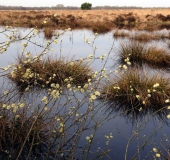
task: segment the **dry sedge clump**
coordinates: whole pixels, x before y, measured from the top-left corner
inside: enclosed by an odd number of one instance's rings
[[[151,47],[147,47],[146,44],[141,43],[133,41],[129,42],[131,43],[121,44],[119,51],[118,49],[118,51],[119,57],[120,55],[119,63],[126,63],[123,61],[128,58],[132,65],[141,65],[144,63],[146,63],[151,66],[157,68],[162,68],[169,69],[170,65],[170,55],[167,50],[160,48],[152,46]]]
[[[3,114],[0,119],[0,159],[17,159],[18,155],[20,159],[27,159],[28,157],[31,159],[35,159],[35,157],[38,159],[42,159],[47,155],[51,139],[49,138],[51,138],[49,130],[49,124],[52,126],[51,122],[49,123],[49,120],[45,119],[45,117],[36,115],[32,115],[28,116],[24,111],[20,112],[18,117],[14,115],[12,116],[8,111],[4,111]]]
[[[84,61],[70,61],[70,62],[63,59],[52,59],[48,58],[44,60],[41,60],[37,59],[37,60],[33,59],[29,62],[26,62],[23,58],[19,58],[17,63],[14,68],[9,75],[9,78],[17,84],[18,86],[23,87],[31,86],[44,87],[50,87],[52,83],[53,84],[58,84],[62,86],[66,85],[68,82],[74,85],[81,85],[85,84],[88,80],[88,79],[92,77],[92,71],[88,65],[89,64],[82,62]]]
[[[144,54],[143,61],[150,65],[154,67],[164,68],[166,69],[170,69],[170,55],[167,50],[160,48],[150,46],[152,47],[148,48],[147,52]]]
[[[140,43],[135,41],[131,41],[128,43],[124,43],[120,44],[120,49],[118,50],[118,54],[120,58],[119,58],[118,62],[119,64],[123,64],[125,63],[125,59],[129,58],[129,62],[130,61],[132,65],[138,64],[142,64],[143,56],[145,54],[146,50],[146,46],[142,43]]]
[[[51,27],[46,27],[44,30],[44,34],[46,39],[51,39],[52,38],[54,29]]]
[[[130,113],[134,111],[138,112],[142,110],[143,110],[143,113],[153,113],[165,107],[168,104],[164,101],[170,97],[170,83],[169,79],[166,79],[157,75],[151,76],[147,76],[149,75],[142,73],[144,72],[139,72],[139,70],[134,69],[128,71],[124,74],[119,77],[114,78],[108,83],[104,84],[103,88],[101,92],[102,94],[100,98],[106,102],[108,103],[108,105],[112,106],[115,111],[126,111]],[[164,114],[166,114],[167,110],[166,108],[166,113],[163,109],[162,112]]]
[[[112,27],[112,24],[108,22],[105,22],[105,23],[98,21],[100,22],[93,22],[93,25],[90,27],[92,27],[92,31],[94,32],[101,33],[106,33],[110,31],[111,31]]]

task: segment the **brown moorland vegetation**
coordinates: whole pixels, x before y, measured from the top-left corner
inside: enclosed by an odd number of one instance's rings
[[[170,14],[169,9],[115,9],[113,10],[29,10],[25,11],[17,10],[4,10],[0,11],[0,24],[3,25],[21,26],[26,27],[36,27],[41,28],[45,26],[48,27],[53,27],[53,29],[67,29],[65,28],[80,29],[85,28],[93,30],[95,32],[102,33],[107,32],[113,29],[118,28],[127,28],[152,30],[157,29],[167,28],[170,23]],[[45,24],[43,23],[45,20]]]
[[[32,61],[26,63],[27,59],[23,59],[23,57],[19,57],[18,60],[16,67],[12,70],[10,75],[9,76],[9,77],[12,81],[16,83],[17,86],[20,86],[20,89],[24,89],[27,87],[35,86],[38,87],[51,87],[57,84],[57,86],[63,86],[67,84],[68,81],[68,84],[79,85],[83,85],[87,82],[89,78],[92,78],[92,71],[90,67],[85,63],[82,61],[71,61],[69,62],[63,59],[53,59],[48,57],[48,58],[44,60],[40,60],[35,58],[31,60]]]
[[[119,50],[118,51],[119,57],[120,55],[119,63],[121,64],[125,64],[129,62],[130,60],[130,65],[134,66],[138,65],[141,66],[143,62],[154,68],[156,68],[169,69],[170,63],[170,55],[168,50],[167,49],[163,49],[159,47],[155,46],[150,46],[149,48],[146,44],[134,41],[131,41],[127,43],[122,43]]]
[[[161,109],[166,107],[165,99],[167,99],[170,95],[169,88],[170,90],[170,82],[168,78],[163,77],[159,75],[152,75],[152,76],[147,74],[141,70],[135,69],[131,69],[133,70],[128,70],[126,73],[114,78],[108,82],[108,81],[104,84],[102,89],[101,92],[102,93],[99,99],[101,99],[105,100],[112,109],[118,112],[123,112],[121,113],[127,112],[129,118],[132,116],[134,118],[135,115],[141,117],[142,117],[148,113],[148,112],[152,114],[153,113],[157,112],[159,110],[160,111],[158,115],[160,119],[164,119],[168,113],[167,114],[167,110],[161,110]]]

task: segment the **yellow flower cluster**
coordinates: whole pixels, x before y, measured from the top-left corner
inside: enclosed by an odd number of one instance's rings
[[[91,136],[86,136],[86,139],[89,143],[92,142],[93,135],[89,135]]]
[[[109,145],[109,141],[113,138],[113,136],[111,132],[109,136],[105,135],[106,140],[107,138],[106,145]]]
[[[91,103],[93,101],[98,97],[96,96],[100,96],[100,92],[99,91],[95,91],[93,94],[92,93],[89,99]]]
[[[153,148],[153,150],[156,154],[154,155],[159,158],[160,157],[162,156],[158,153],[158,149],[157,148]]]
[[[128,56],[125,60],[124,58],[124,63],[125,61],[127,65],[131,65],[131,62],[128,60],[130,60]]]
[[[44,96],[41,100],[43,102],[45,103],[43,104],[48,104],[48,100],[46,96]]]
[[[12,110],[13,113],[16,113],[19,108],[23,108],[25,105],[25,103],[24,102],[20,102],[17,104],[14,103],[10,104],[5,104],[5,103],[1,106],[4,108],[8,110]]]
[[[22,76],[23,79],[29,79],[34,77],[34,73],[30,70],[32,69],[27,68],[29,69],[26,69],[26,71]]]
[[[52,89],[54,90],[49,89],[48,95],[49,94],[55,99],[59,98],[60,96],[61,91],[58,89]]]

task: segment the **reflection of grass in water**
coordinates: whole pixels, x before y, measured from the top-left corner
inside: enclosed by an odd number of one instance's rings
[[[136,40],[142,42],[148,42],[154,40],[160,40],[165,38],[169,38],[169,35],[166,35],[166,33],[136,33],[135,35],[131,37],[132,40]]]
[[[131,41],[131,42],[125,44],[121,44],[119,51],[118,49],[118,53],[120,57],[120,58],[118,63],[123,64],[121,63],[125,63],[125,59],[127,59],[128,58],[132,65],[142,65],[142,63],[146,63],[151,66],[157,68],[163,68],[168,69],[170,66],[170,55],[167,50],[160,48],[152,46],[151,47],[147,47],[146,44],[140,43],[135,41]]]
[[[130,36],[128,32],[117,30],[113,33],[113,35],[115,39],[119,38],[123,38],[128,37]]]
[[[63,59],[59,59],[57,60],[48,58],[44,60],[39,60],[39,58],[35,58],[33,59],[29,62],[25,59],[21,57],[19,57],[16,65],[14,69],[9,76],[10,79],[15,82],[18,86],[25,87],[32,86],[45,87],[49,87],[52,85],[56,85],[58,84],[62,86],[68,83],[70,83],[76,85],[81,85],[85,84],[88,80],[88,79],[92,77],[92,71],[89,67],[88,64],[82,61],[70,61],[70,62]]]
[[[157,114],[161,113],[160,116],[162,118],[166,118],[167,114],[167,110],[162,109],[166,106],[165,101],[165,100],[169,98],[170,94],[170,83],[169,79],[166,79],[157,75],[152,76],[148,76],[148,75],[135,69],[131,70],[130,70],[118,77],[113,78],[108,84],[108,82],[103,86],[101,99],[102,99],[108,103],[108,105],[111,105],[113,110],[118,111],[126,112],[129,114],[139,113],[139,111],[141,115],[144,115],[149,112],[149,113],[153,113],[162,110]]]
[[[134,40],[137,40],[141,42],[148,42],[152,40],[158,40],[158,37],[153,37],[153,35],[151,34],[146,33],[142,33],[140,34],[136,34],[132,37],[130,37]]]
[[[126,31],[120,30],[117,29],[113,34],[113,35],[115,39],[122,38],[126,38],[126,37],[134,41],[144,42],[145,43],[155,40],[161,40],[167,38],[169,39],[170,38],[170,34],[163,32],[156,32],[158,33],[154,32],[156,33],[150,32],[140,32],[136,31],[135,34],[131,33],[133,35],[130,35],[130,33]]]

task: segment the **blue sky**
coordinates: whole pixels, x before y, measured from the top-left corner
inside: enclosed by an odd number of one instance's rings
[[[29,7],[38,6],[36,7],[43,6],[47,6],[52,7],[50,6],[55,6],[58,4],[62,4],[65,6],[76,6],[80,7],[82,3],[87,2],[92,3],[92,6],[106,6],[104,5],[113,6],[132,6],[149,7],[170,7],[170,0],[86,0],[88,1],[84,0],[0,0],[0,5],[15,6],[31,6]]]

